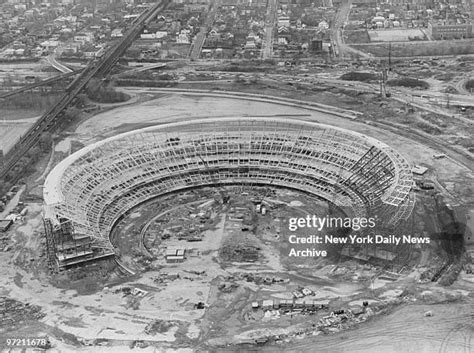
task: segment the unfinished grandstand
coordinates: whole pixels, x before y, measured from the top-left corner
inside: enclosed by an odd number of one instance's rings
[[[203,119],[159,125],[121,134],[88,146],[70,156],[57,165],[47,178],[44,188],[44,217],[51,265],[64,268],[100,257],[112,256],[115,252],[108,237],[114,225],[127,211],[149,199],[182,189],[213,185],[267,185],[297,189],[323,198],[344,209],[350,217],[375,215],[387,225],[393,225],[409,216],[413,208],[411,189],[413,183],[410,165],[398,152],[377,140],[355,132],[326,125],[286,118],[239,117]]]

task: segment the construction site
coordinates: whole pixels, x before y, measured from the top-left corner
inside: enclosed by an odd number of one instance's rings
[[[319,344],[328,348],[341,332],[353,335],[376,321],[388,328],[387,338],[394,333],[397,320],[386,322],[410,309],[411,325],[419,325],[444,311],[445,300],[462,312],[432,329],[444,330],[469,313],[471,276],[468,252],[470,230],[458,228],[457,210],[438,188],[434,173],[442,176],[444,168],[464,174],[462,169],[425,147],[407,150],[405,142],[372,127],[360,127],[360,122],[318,111],[302,117],[297,108],[279,106],[279,111],[293,117],[263,116],[274,104],[229,99],[209,101],[179,95],[159,97],[145,103],[117,108],[83,121],[74,132],[76,151],[62,147],[62,156],[45,177],[43,187],[29,194],[42,192],[43,204],[27,203],[30,212],[22,218],[25,229],[34,229],[33,236],[14,223],[7,229],[28,246],[2,254],[15,254],[17,266],[6,270],[20,287],[13,289],[18,301],[31,303],[37,311],[25,329],[48,337],[53,347],[103,346],[112,349],[123,344],[130,348],[209,349],[284,349]],[[291,224],[310,215],[348,219],[374,219],[375,227],[355,231],[349,226],[313,228],[304,227],[292,232]],[[353,243],[292,244],[290,236],[307,239],[328,234],[341,239],[370,237],[375,234],[393,238],[410,236],[413,242],[371,244]],[[319,256],[289,256],[290,248],[299,251],[309,248]],[[422,153],[440,166],[419,164],[419,157],[411,153]],[[194,104],[206,104],[210,117],[203,118]],[[231,116],[218,116],[219,109],[212,104],[225,104]],[[180,108],[190,109],[177,120],[174,107],[181,99]],[[161,121],[150,126],[151,112],[156,109]],[[464,347],[466,341],[453,337],[453,344]],[[66,322],[59,333],[51,329],[61,322]],[[419,333],[422,344],[428,344],[428,336]],[[29,272],[40,277],[26,281]],[[61,142],[72,145],[71,136]],[[133,117],[131,110],[144,109]],[[470,331],[466,323],[459,332]],[[61,291],[67,295],[58,302]]]
[[[344,208],[350,217],[361,217],[369,214],[378,216],[384,223],[392,226],[409,217],[414,203],[410,196],[413,181],[409,164],[395,151],[373,139],[340,129],[294,120],[254,118],[210,119],[163,125],[122,134],[87,147],[59,163],[45,181],[45,218],[47,242],[51,250],[51,263],[63,268],[96,258],[114,254],[108,235],[123,212],[151,198],[179,190],[207,185],[243,184],[281,186],[301,190],[332,201],[336,206]]]
[[[300,56],[291,36],[299,37],[281,11],[284,7],[299,8],[292,2],[270,1],[242,7],[241,31],[262,27],[263,43],[254,34],[237,38],[242,45],[242,57],[209,49],[230,36],[218,37],[225,13],[227,21],[237,14],[233,4],[209,5],[209,14],[181,22],[196,23],[195,40],[188,43],[186,30],[178,35],[181,43],[166,43],[167,59],[145,62],[151,51],[129,60],[138,47],[167,39],[147,30],[159,26],[179,26],[171,17],[176,8],[196,5],[169,0],[143,6],[143,12],[133,14],[119,35],[83,66],[58,63],[53,52],[46,60],[63,73],[16,89],[7,86],[0,99],[0,113],[8,115],[0,125],[0,347],[8,351],[35,349],[56,352],[92,351],[249,352],[472,352],[474,337],[474,224],[473,103],[467,70],[474,67],[472,59],[461,63],[456,58],[407,60],[390,57],[384,61],[345,45],[342,30],[352,6],[345,1],[329,23],[323,58],[314,54],[321,41],[312,40],[308,52]],[[276,54],[274,39],[276,32],[283,38],[278,45],[292,47],[291,52]],[[34,107],[22,102],[32,91],[40,102]],[[98,93],[121,98],[114,101],[93,100]],[[53,80],[57,86],[52,93],[42,89]],[[172,53],[172,47],[180,48],[179,57]],[[181,14],[185,20],[195,12]],[[210,30],[214,20],[221,25]]]

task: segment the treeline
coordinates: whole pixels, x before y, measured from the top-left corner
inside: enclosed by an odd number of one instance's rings
[[[364,72],[349,72],[340,76],[340,80],[352,81],[371,82],[379,80],[379,75],[375,74],[376,73]]]
[[[466,84],[466,89],[470,90],[474,89],[474,80],[469,80]]]
[[[177,76],[176,75],[165,72],[155,73],[151,73],[150,75],[150,72],[143,71],[141,72],[137,72],[125,73],[121,75],[121,79],[125,79],[146,80],[163,80],[167,81],[176,80]]]
[[[117,85],[122,86],[148,87],[173,87],[178,85],[178,82],[174,81],[159,81],[147,80],[127,79],[121,79],[117,80]]]
[[[2,102],[1,108],[6,109],[33,109],[44,110],[55,104],[58,100],[61,94],[57,93],[52,93],[30,92],[25,92],[9,97]]]
[[[429,88],[429,84],[425,81],[420,80],[418,79],[407,77],[401,77],[403,78],[398,78],[389,80],[387,81],[387,85],[392,86],[400,86],[412,88],[418,88],[425,89]]]
[[[105,83],[97,79],[92,79],[88,84],[86,88],[86,94],[89,99],[95,102],[102,103],[118,103],[127,101],[130,97],[128,95],[120,91],[116,91],[111,83]]]

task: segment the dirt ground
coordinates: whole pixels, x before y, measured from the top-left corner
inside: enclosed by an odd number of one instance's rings
[[[240,222],[233,219],[231,207],[247,207],[246,215],[255,216],[248,204],[226,206],[214,212],[215,223],[205,231],[203,241],[194,243],[167,239],[157,245],[192,247],[199,256],[188,258],[184,263],[168,264],[156,248],[147,249],[157,258],[149,261],[140,248],[140,224],[161,211],[157,208],[149,208],[147,212],[136,210],[130,213],[116,240],[122,243],[123,261],[137,272],[136,276],[111,281],[99,289],[80,294],[79,290],[56,287],[51,284],[45,270],[40,203],[32,203],[23,223],[16,224],[6,237],[11,249],[0,253],[0,294],[41,307],[45,316],[13,331],[5,327],[0,330],[0,339],[22,332],[34,336],[48,335],[56,351],[92,351],[102,344],[101,351],[119,351],[132,347],[141,352],[152,351],[156,348],[187,352],[199,347],[206,349],[241,343],[264,332],[281,332],[281,338],[267,350],[298,351],[316,349],[331,352],[434,352],[468,352],[472,350],[473,312],[472,282],[463,280],[448,288],[429,283],[419,284],[417,280],[432,257],[422,255],[418,260],[419,267],[403,275],[398,281],[370,281],[353,278],[354,271],[367,278],[378,270],[348,260],[336,266],[322,261],[312,268],[295,267],[288,270],[276,246],[278,208],[271,209],[266,219],[260,216],[258,234],[253,241],[266,256],[250,262],[223,260],[219,252],[221,247],[235,239],[249,240]],[[434,160],[433,155],[440,152],[413,139],[360,122],[300,108],[260,102],[226,98],[219,99],[181,94],[160,94],[158,98],[137,105],[121,107],[95,116],[85,121],[58,149],[64,152],[69,150],[69,143],[88,144],[117,133],[159,123],[217,116],[288,116],[338,126],[360,132],[376,138],[397,149],[412,163],[425,165],[441,187],[446,200],[455,204],[474,203],[472,188],[474,177],[469,169],[448,158]],[[310,298],[330,307],[312,316],[297,315],[278,318],[274,312],[252,311],[249,303],[266,299],[290,299],[301,285],[315,292]],[[317,322],[331,311],[343,307],[360,305],[365,300],[379,313],[346,330],[330,333],[299,334],[302,328]],[[278,195],[275,199],[284,201],[305,212],[309,201],[292,195]],[[287,281],[268,285],[246,280],[248,273],[280,278]],[[157,320],[161,328],[152,334],[145,332]],[[129,295],[126,290],[135,288],[144,291],[144,295]],[[157,93],[152,90],[139,90],[150,98]],[[203,309],[193,307],[200,302],[207,306]],[[426,311],[432,311],[433,316],[424,316]],[[226,285],[236,284],[227,292]]]
[[[355,329],[347,331],[339,335],[330,336],[321,336],[311,339],[311,343],[304,343],[282,348],[277,351],[297,352],[315,347],[325,352],[385,352],[390,353],[413,352],[467,353],[472,351],[474,340],[473,336],[474,328],[472,323],[474,307],[472,303],[456,303],[429,305],[419,304],[413,304],[402,306],[389,315],[382,316]],[[433,311],[433,317],[427,317],[423,315],[428,311]]]
[[[0,253],[0,265],[5,275],[0,279],[0,294],[41,308],[44,317],[16,328],[16,332],[26,332],[31,336],[49,336],[55,351],[87,351],[101,344],[104,351],[134,346],[153,348],[160,347],[183,352],[187,349],[245,345],[256,337],[279,333],[279,338],[270,350],[297,351],[314,346],[329,352],[362,351],[399,351],[414,352],[421,348],[430,353],[432,348],[444,352],[468,352],[471,346],[473,301],[469,282],[459,283],[450,288],[427,284],[416,285],[416,272],[422,271],[423,265],[395,282],[379,280],[376,284],[363,280],[363,276],[372,276],[379,271],[376,267],[361,265],[346,259],[342,262],[318,261],[288,263],[281,255],[279,247],[281,241],[274,235],[285,236],[286,217],[324,211],[328,204],[292,191],[274,190],[266,202],[269,209],[267,215],[255,214],[252,190],[242,190],[239,196],[229,191],[231,201],[225,206],[219,204],[220,193],[208,189],[188,192],[182,198],[177,209],[158,218],[161,229],[151,228],[154,234],[166,234],[165,229],[176,227],[175,220],[193,213],[214,196],[210,222],[201,242],[188,242],[171,237],[156,243],[149,239],[147,247],[153,258],[152,262],[143,261],[140,228],[147,219],[156,215],[159,205],[165,209],[177,199],[169,196],[133,210],[125,217],[114,238],[125,263],[137,272],[136,276],[110,281],[87,293],[74,289],[58,288],[51,285],[44,270],[44,244],[41,235],[41,204],[28,204],[29,212],[23,223],[16,224],[11,232],[11,250]],[[343,307],[358,307],[365,301],[381,313],[346,331],[326,334],[316,331],[312,334],[300,334],[334,310]],[[312,316],[297,314],[288,316],[251,309],[252,301],[292,299],[294,291],[303,286],[313,292],[309,299],[328,308]],[[253,240],[262,255],[257,261],[224,260],[219,253],[225,244],[237,244],[245,238]],[[170,264],[163,260],[164,248],[184,247],[193,252],[183,263]],[[236,218],[238,213],[258,226],[250,233],[242,230],[246,223]],[[282,283],[267,284],[258,282],[258,278],[282,278]],[[157,321],[162,329],[150,334],[146,328]],[[144,291],[144,295],[130,295],[124,290],[135,288]],[[0,338],[12,337],[11,331],[3,328],[0,332]],[[195,304],[204,302],[206,309],[196,309]],[[433,317],[424,317],[426,311],[433,311]]]
[[[9,151],[12,147],[19,139],[21,135],[25,134],[32,125],[33,125],[34,121],[30,121],[30,119],[26,119],[24,120],[11,122],[9,121],[0,121],[0,148],[5,152]]]

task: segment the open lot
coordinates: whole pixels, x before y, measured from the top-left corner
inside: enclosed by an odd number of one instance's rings
[[[0,147],[5,153],[10,150],[10,149],[20,138],[28,129],[34,122],[29,119],[28,120],[18,121],[0,121]]]
[[[401,42],[413,40],[415,38],[423,39],[425,37],[425,33],[421,29],[415,28],[413,29],[398,29],[387,30],[389,29],[383,30],[369,30],[368,32],[371,42]]]

